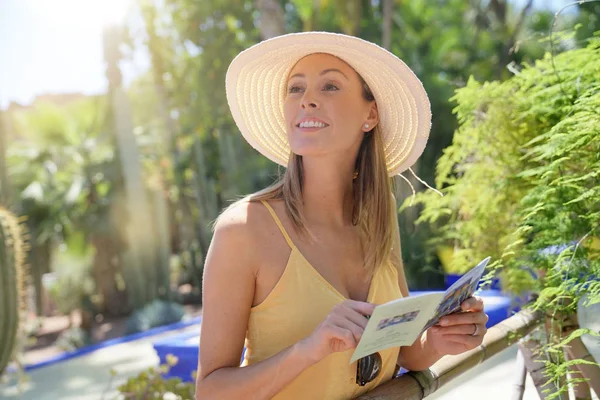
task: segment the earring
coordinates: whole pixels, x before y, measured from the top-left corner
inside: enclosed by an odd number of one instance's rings
[[[353,180],[357,179],[358,175],[359,175],[358,171],[355,171],[353,175]]]
[[[367,129],[369,128],[369,124],[364,124],[364,128]]]

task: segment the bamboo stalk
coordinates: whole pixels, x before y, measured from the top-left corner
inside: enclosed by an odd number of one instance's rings
[[[585,382],[576,382],[571,385],[575,399],[580,400],[588,399],[591,400],[591,394],[589,385]],[[571,379],[580,379],[584,378],[576,365],[572,365],[567,369],[569,370],[568,374]],[[569,361],[574,359],[566,348],[563,349],[564,352],[565,360]]]
[[[526,382],[527,370],[525,364],[524,356],[522,352],[518,350],[517,355],[516,369],[517,377],[515,381],[515,387],[513,388],[513,392],[511,400],[522,400],[524,393]]]
[[[524,310],[489,329],[481,345],[474,349],[456,356],[445,356],[435,364],[427,370],[410,372],[388,382],[356,398],[356,400],[381,400],[388,399],[419,400],[433,393],[446,384],[472,368],[504,350],[529,333],[541,323],[542,313]]]
[[[539,354],[537,350],[538,344],[532,340],[524,340],[519,343],[519,350],[524,356],[525,366],[531,377],[534,385],[538,393],[539,397],[543,400],[547,398],[549,394],[558,392],[558,389],[556,382],[548,379],[546,366],[547,356],[544,354]]]
[[[575,360],[579,359],[594,362],[596,362],[583,342],[580,337],[578,337],[570,341],[567,346],[564,347],[566,357],[571,360]],[[600,369],[597,365],[585,364],[576,364],[576,367],[584,378],[588,379],[588,385],[593,389],[597,396],[600,396]]]

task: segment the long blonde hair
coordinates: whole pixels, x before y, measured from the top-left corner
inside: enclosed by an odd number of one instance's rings
[[[353,181],[353,224],[359,227],[360,236],[364,260],[364,266],[370,278],[378,267],[390,260],[397,268],[401,266],[401,260],[392,252],[394,228],[392,224],[396,222],[392,219],[397,217],[395,199],[392,194],[393,188],[393,182],[388,175],[385,159],[382,132],[377,124],[375,128],[365,134],[358,152],[355,165],[355,171],[359,174]],[[299,236],[304,237],[312,237],[305,225],[305,220],[302,210],[302,186],[304,179],[302,156],[291,153],[286,171],[279,177],[278,181],[266,188],[237,201],[228,207],[232,207],[241,202],[254,201],[283,200],[286,212]],[[363,97],[370,102],[375,99],[363,79],[359,75],[363,88]]]

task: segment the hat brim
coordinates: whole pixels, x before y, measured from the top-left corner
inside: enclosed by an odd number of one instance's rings
[[[385,157],[389,176],[400,174],[414,164],[425,148],[431,126],[430,102],[421,82],[410,68],[401,60],[390,52],[375,44],[356,37],[326,32],[304,32],[279,36],[259,43],[241,52],[230,64],[226,77],[226,96],[233,118],[244,137],[253,148],[276,163],[287,166],[290,150],[285,123],[283,108],[286,92],[286,80],[292,68],[301,58],[314,53],[329,53],[345,61],[361,75],[373,93],[378,106],[380,130],[383,136]]]

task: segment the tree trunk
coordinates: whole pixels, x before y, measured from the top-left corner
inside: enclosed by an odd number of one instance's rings
[[[95,249],[92,268],[92,275],[97,286],[97,292],[99,292],[102,298],[102,312],[107,315],[112,316],[122,316],[127,314],[131,311],[127,299],[127,292],[119,289],[117,282],[117,275],[119,272],[118,255],[119,257],[118,248],[112,237],[104,235],[97,235],[93,234],[91,238],[91,242]]]
[[[285,34],[284,19],[284,11],[279,1],[277,0],[255,0],[255,8],[259,10],[260,14],[259,21],[260,32],[263,39],[268,39]]]
[[[153,215],[150,211],[139,158],[139,153],[133,132],[128,98],[122,88],[113,88],[111,95],[114,123],[125,189],[126,208],[129,220],[124,228],[128,243],[124,256],[124,271],[132,306],[137,309],[156,298],[156,273],[155,264],[156,260],[153,234],[151,230],[147,229],[148,224],[147,219]]]
[[[336,0],[336,10],[338,13],[338,20],[343,32],[348,35],[357,36],[360,34],[361,23],[363,14],[363,4],[362,0]]]
[[[497,73],[497,77],[501,79],[503,70],[506,68],[510,61],[512,51],[516,43],[518,36],[522,29],[526,17],[533,6],[533,0],[528,0],[527,4],[522,8],[517,20],[511,33],[505,17],[503,21],[506,32],[507,38],[499,56],[499,61],[498,66],[500,69]]]
[[[160,299],[171,299],[170,276],[170,260],[171,256],[170,237],[170,232],[168,220],[168,208],[165,199],[166,195],[163,190],[151,190],[153,211],[154,231],[157,235],[156,239],[157,247],[157,293]]]
[[[195,167],[195,171],[193,183],[196,194],[196,205],[199,212],[198,220],[199,222],[198,232],[200,233],[199,240],[199,246],[202,254],[206,254],[209,245],[210,235],[210,230],[208,224],[201,222],[212,220],[218,216],[216,188],[210,184],[207,178],[204,151],[199,138],[195,138],[192,151]]]
[[[135,308],[141,308],[156,297],[156,250],[153,232],[147,228],[148,224],[147,219],[152,216],[148,202],[143,177],[138,148],[134,137],[129,100],[122,87],[122,78],[118,63],[121,58],[119,46],[122,42],[123,27],[114,25],[106,28],[104,32],[104,52],[107,65],[107,75],[109,83],[109,96],[122,176],[124,184],[124,195],[127,221],[121,221],[122,227],[127,244],[123,257],[123,272],[131,305]]]
[[[232,142],[232,135],[224,132],[222,129],[217,129],[217,138],[219,150],[221,167],[224,173],[223,179],[221,179],[221,187],[222,185],[221,195],[223,200],[230,200],[235,196],[240,194],[240,190],[236,182],[236,177],[238,170],[239,172],[236,151]]]
[[[392,20],[394,0],[383,0],[383,13],[382,36],[382,45],[385,49],[390,50],[391,44]]]
[[[495,79],[501,79],[505,70],[511,59],[511,52],[522,29],[526,16],[533,6],[533,0],[528,0],[521,10],[512,29],[510,27],[508,8],[508,1],[504,0],[491,0],[488,5],[487,10],[482,9],[479,5],[477,11],[478,15],[479,27],[483,29],[489,29],[492,25],[490,19],[485,12],[491,12],[497,21],[498,28],[494,30],[496,34],[500,36],[497,47],[498,62],[495,67],[494,74]]]
[[[159,114],[165,130],[164,144],[165,156],[170,156],[172,160],[172,165],[179,166],[181,162],[181,155],[177,143],[178,128],[175,121],[171,116],[171,102],[164,78],[166,71],[165,63],[160,50],[160,39],[156,31],[157,11],[154,5],[148,1],[144,1],[141,6],[148,38],[148,47],[150,52],[156,93],[158,100]],[[193,210],[183,190],[187,185],[183,171],[176,167],[173,173],[175,177],[175,184],[181,189],[180,194],[174,205],[181,213],[181,218],[176,221],[176,225],[181,243],[178,247],[185,251],[193,252],[195,244],[199,239],[201,252],[204,254],[209,245],[201,223],[197,223]],[[160,251],[162,269],[158,275],[165,276],[168,272],[168,264],[163,264],[168,258],[164,250]],[[168,238],[166,231],[159,233],[158,238],[162,238],[160,248],[164,247],[168,243],[163,239]],[[193,197],[198,198],[203,197],[196,185],[192,184]],[[166,209],[166,205],[157,203],[162,200],[156,195],[156,208]],[[157,229],[166,229],[166,224],[162,223],[157,224]],[[164,186],[169,185],[163,178],[161,182]]]
[[[47,240],[41,243],[37,243],[36,240],[37,235],[32,236],[30,254],[30,272],[35,294],[35,307],[37,316],[45,316],[50,311],[45,309],[46,304],[44,304],[44,290],[42,282],[42,276],[45,274],[50,272],[50,267],[52,259],[52,244],[50,240]]]

